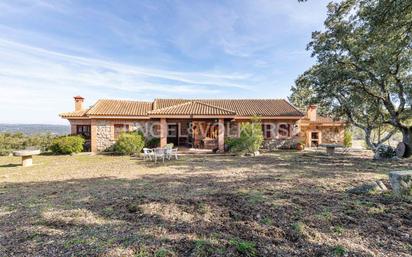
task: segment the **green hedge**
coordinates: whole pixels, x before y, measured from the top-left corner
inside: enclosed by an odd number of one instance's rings
[[[124,155],[139,154],[142,150],[145,144],[144,138],[141,133],[135,132],[125,132],[120,134],[118,139],[113,147],[115,153]]]
[[[236,152],[244,154],[245,153],[249,153],[253,154],[259,150],[264,140],[261,122],[259,118],[255,117],[250,122],[241,124],[241,132],[239,138],[228,138],[225,143],[231,152]]]
[[[83,146],[85,142],[85,140],[82,136],[76,135],[72,135],[74,136],[65,136],[59,137],[54,139],[50,148],[53,153],[58,154],[67,154],[78,153],[83,151]]]

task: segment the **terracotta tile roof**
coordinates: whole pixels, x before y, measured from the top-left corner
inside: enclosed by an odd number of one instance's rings
[[[318,115],[317,116],[316,122],[323,123],[329,123],[340,122],[339,120],[335,120],[329,117],[326,117]]]
[[[148,113],[151,115],[213,115],[220,116],[224,115],[233,116],[237,114],[233,111],[229,110],[198,101],[188,101],[190,102],[185,102],[175,105],[173,105],[159,109],[154,110]]]
[[[58,115],[64,118],[67,117],[88,117],[84,114],[86,114],[87,110],[81,110],[83,111],[79,111],[69,112],[61,113]]]
[[[316,118],[316,121],[310,121],[308,117],[306,115],[302,120],[303,122],[308,123],[326,123],[331,124],[329,123],[341,124],[346,122],[342,120],[334,120],[333,118],[329,117],[321,116],[318,114]]]
[[[252,116],[256,115],[261,116],[301,116],[305,115],[285,100],[281,99],[215,99],[211,100],[203,99],[201,100],[194,100],[196,101],[235,112],[237,116]],[[154,103],[154,109],[158,109],[172,106],[177,104],[181,104],[187,102],[194,101],[187,99],[156,99]]]
[[[149,111],[152,110],[152,102],[135,101],[117,100],[108,100],[104,99],[102,100],[98,100],[94,106],[93,106],[87,111],[87,115],[106,116],[104,115],[111,116],[146,116]]]
[[[85,111],[77,112],[69,112],[60,114],[61,117],[65,118],[95,116],[131,116],[168,115],[222,115],[242,117],[248,117],[256,115],[269,117],[278,116],[290,116],[301,117],[305,115],[285,100],[263,99],[242,99],[210,100],[204,99],[200,100],[178,99],[157,99],[153,102],[117,100],[111,100],[103,99],[96,102],[92,107]]]

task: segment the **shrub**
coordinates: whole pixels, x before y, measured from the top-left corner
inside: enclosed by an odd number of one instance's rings
[[[258,151],[262,145],[263,141],[264,141],[262,128],[261,123],[259,119],[255,117],[251,122],[245,123],[241,125],[241,131],[239,139],[232,139],[231,144],[232,144],[231,151],[245,153],[254,153]]]
[[[114,146],[114,152],[124,155],[139,154],[141,154],[140,153],[144,146],[144,139],[140,133],[134,132],[124,132],[119,135],[119,137]]]
[[[53,153],[58,154],[67,154],[78,153],[83,151],[83,146],[85,142],[85,140],[82,136],[74,135],[72,136],[64,136],[53,139],[53,141],[50,148]]]
[[[349,129],[345,129],[344,134],[344,138],[343,143],[345,147],[351,147],[352,145],[352,133]]]
[[[156,148],[160,146],[160,138],[156,137],[152,137],[154,138],[151,138],[145,141],[145,147],[150,148]]]
[[[225,147],[227,151],[234,151],[238,148],[241,143],[241,142],[240,138],[226,138],[225,141]]]

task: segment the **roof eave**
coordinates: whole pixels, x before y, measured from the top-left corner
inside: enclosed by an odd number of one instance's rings
[[[187,119],[198,119],[205,118],[210,119],[225,118],[232,119],[236,117],[233,115],[195,115],[197,114],[191,115],[186,115],[188,114],[182,115],[163,114],[153,114],[149,115],[149,118],[159,118],[174,119],[178,118]]]
[[[258,117],[260,119],[269,119],[282,120],[286,119],[299,120],[303,117],[301,116],[258,116],[253,115],[249,116],[237,116],[234,118],[238,120],[243,119],[250,119],[254,117]]]
[[[151,119],[147,116],[139,115],[89,115],[88,118],[93,119]]]

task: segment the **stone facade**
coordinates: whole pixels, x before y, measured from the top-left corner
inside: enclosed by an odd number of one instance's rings
[[[97,121],[96,126],[96,146],[98,151],[103,151],[112,146],[115,142],[114,138],[112,137],[113,133],[113,128],[111,124],[109,122],[105,121]]]
[[[126,125],[129,131],[142,131],[146,138],[156,137],[160,137],[160,125],[159,120],[144,120],[98,119],[93,120],[70,120],[72,133],[76,133],[76,125],[91,125],[92,137],[91,143],[93,152],[99,152],[104,151],[115,143],[115,125]],[[286,121],[273,121],[273,128],[277,127],[281,124],[289,124],[291,137],[286,138],[282,138],[273,130],[270,138],[265,138],[263,147],[270,150],[277,149],[291,149],[295,147],[297,143],[301,143],[305,142],[307,147],[311,147],[309,142],[310,133],[314,131],[319,132],[319,143],[334,143],[343,144],[344,125],[336,126],[326,126],[318,125],[300,126],[293,121]],[[239,131],[242,121],[231,121],[233,122],[225,121],[225,138],[230,137],[238,137]],[[187,138],[187,131],[190,121],[180,120],[167,120],[172,124],[179,124],[180,132],[179,138]],[[262,124],[269,124],[271,120],[264,120]]]
[[[271,139],[265,139],[263,144],[263,148],[268,150],[271,151],[275,149],[295,149],[298,142],[299,143],[300,141],[298,137],[291,137],[293,138],[281,139],[277,138]]]
[[[343,144],[345,125],[346,124],[342,124],[338,126],[324,126],[320,125],[301,126],[299,136],[301,140],[300,142],[304,142],[307,147],[312,147],[316,146],[312,144],[311,135],[315,131],[318,135],[318,144]]]
[[[322,143],[327,144],[332,144],[334,143],[343,144],[344,132],[344,128],[338,127],[329,127],[321,129],[322,135]]]

